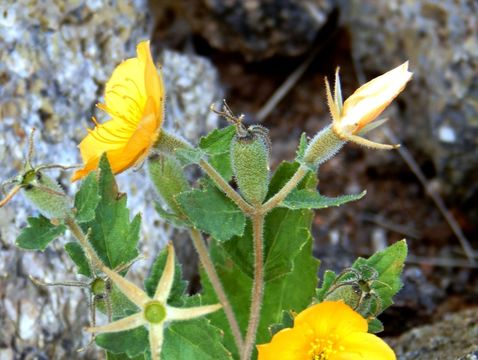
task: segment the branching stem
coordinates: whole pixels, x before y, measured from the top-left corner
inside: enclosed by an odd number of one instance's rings
[[[242,198],[223,178],[207,161],[203,159],[199,161],[199,165],[207,174],[222,191],[246,214],[244,215],[250,215],[255,212],[255,209]]]
[[[308,173],[309,169],[305,166],[301,165],[296,172],[288,182],[283,186],[281,190],[277,193],[265,203],[264,203],[260,209],[260,212],[264,215],[279,205],[287,196],[294,188],[296,188],[299,183],[304,177]]]
[[[191,238],[197,252],[200,260],[213,287],[218,298],[223,307],[223,309],[229,324],[237,347],[239,352],[243,349],[243,340],[237,319],[232,308],[210,257],[206,244],[200,232],[195,229],[190,229]]]
[[[65,223],[78,241],[82,247],[88,260],[91,266],[92,265],[94,269],[100,269],[104,266],[102,260],[98,256],[96,252],[89,242],[86,236],[83,231],[75,220],[70,217],[65,218]]]

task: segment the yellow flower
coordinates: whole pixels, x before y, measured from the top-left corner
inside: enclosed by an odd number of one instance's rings
[[[112,119],[99,125],[93,117],[96,127],[92,130],[88,129],[88,134],[79,145],[84,167],[73,174],[72,181],[80,179],[96,168],[102,154],[106,152],[114,174],[119,173],[142,161],[158,138],[164,115],[164,87],[162,79],[153,62],[149,47],[149,40],[137,44],[137,57],[126,60],[116,67],[105,88],[105,104],[96,105],[109,114]]]
[[[342,99],[338,69],[336,73],[334,94],[333,98],[329,84],[326,80],[327,101],[333,120],[333,129],[339,138],[345,141],[352,141],[362,145],[374,148],[389,149],[398,147],[394,145],[379,144],[355,135],[369,131],[382,123],[380,121],[375,124],[371,124],[404,88],[407,83],[412,77],[412,73],[408,71],[408,62],[406,62],[390,71],[370,81],[359,88],[342,104]]]
[[[276,334],[268,344],[258,345],[258,360],[390,360],[396,359],[394,352],[384,341],[372,334],[367,333],[368,325],[364,318],[341,301],[335,302],[327,301],[310,307],[299,314],[294,320],[294,327],[282,330]]]

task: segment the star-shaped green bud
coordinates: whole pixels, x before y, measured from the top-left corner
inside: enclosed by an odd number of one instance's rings
[[[129,330],[142,326],[146,326],[149,331],[149,340],[152,359],[156,360],[160,358],[161,349],[163,341],[163,334],[165,325],[173,321],[187,320],[202,316],[216,311],[221,308],[220,304],[209,305],[186,308],[178,308],[167,305],[167,300],[170,294],[174,280],[175,266],[175,255],[173,246],[169,243],[168,248],[168,255],[163,273],[159,281],[153,298],[151,298],[141,289],[131,282],[105,266],[100,268],[130,301],[131,301],[142,311],[102,326],[92,327],[86,329],[87,331],[95,333],[111,333]]]

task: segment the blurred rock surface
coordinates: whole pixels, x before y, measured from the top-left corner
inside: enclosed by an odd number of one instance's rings
[[[103,86],[116,65],[124,59],[135,55],[135,44],[150,37],[151,27],[146,0],[109,2],[100,0],[31,2],[24,0],[4,2],[0,6],[0,128],[0,158],[3,171],[0,181],[17,174],[23,164],[31,128],[36,127],[34,164],[58,163],[69,164],[79,163],[79,153],[76,145],[86,133],[85,127],[93,127],[89,117],[96,115],[101,122],[108,118],[94,107],[96,103],[102,101]],[[46,281],[76,280],[72,263],[61,249],[67,238],[56,241],[43,253],[23,252],[14,247],[14,241],[27,217],[36,214],[19,194],[9,204],[0,210],[0,321],[2,328],[0,339],[0,352],[2,359],[9,357],[31,359],[99,358],[99,353],[94,346],[81,353],[75,352],[90,340],[82,330],[89,320],[89,312],[85,296],[79,288],[38,288],[28,278],[29,273]],[[165,50],[162,60],[168,92],[167,125],[193,141],[216,125],[217,117],[209,113],[209,104],[221,97],[217,72],[208,60],[192,55],[184,55]],[[130,171],[118,176],[119,189],[129,194],[128,203],[132,214],[141,212],[143,216],[141,245],[148,260],[134,264],[133,278],[141,283],[159,249],[173,237],[181,237],[179,244],[185,250],[183,256],[187,275],[191,276],[196,267],[195,257],[186,236],[174,233],[157,217],[151,199],[155,198],[143,168],[138,173]],[[64,185],[69,194],[73,194],[78,185],[69,183],[70,174],[52,171],[51,175]]]
[[[184,15],[195,33],[199,34],[206,39],[211,46],[226,52],[239,52],[249,61],[265,59],[276,55],[289,56],[295,56],[300,55],[307,51],[315,38],[317,32],[326,21],[329,13],[332,9],[334,1],[330,0],[298,0],[202,0],[194,1],[182,0],[174,2],[174,7],[180,15]]]
[[[442,321],[429,325],[415,328],[404,334],[398,338],[390,340],[389,343],[394,349],[399,360],[435,360],[439,359],[448,360],[475,360],[478,356],[478,308],[471,308],[455,314],[446,315]]]
[[[353,50],[356,61],[371,78],[392,68],[409,59],[411,69],[414,73],[413,79],[400,99],[403,110],[412,123],[401,124],[400,137],[411,142],[415,148],[427,153],[433,160],[439,176],[445,184],[445,192],[466,197],[478,191],[476,180],[478,173],[478,17],[478,1],[428,0],[409,1],[403,0],[378,1],[370,0],[360,1],[354,0],[341,10],[352,37]]]

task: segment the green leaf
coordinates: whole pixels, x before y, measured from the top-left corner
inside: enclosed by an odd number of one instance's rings
[[[332,285],[337,276],[334,272],[330,270],[326,270],[323,276],[323,280],[320,288],[317,289],[316,294],[317,302],[319,303],[323,301],[325,297],[325,296]]]
[[[139,355],[131,358],[129,357],[124,353],[115,354],[111,352],[107,351],[106,352],[106,360],[131,360],[129,359],[136,360],[147,360],[151,358],[145,353]]]
[[[204,152],[198,149],[192,149],[180,148],[176,150],[175,155],[181,164],[181,165],[186,166],[192,164],[197,164],[203,158],[204,154]]]
[[[358,258],[351,267],[360,271],[364,265],[373,268],[378,274],[378,278],[374,281],[372,283],[371,287],[381,299],[381,313],[393,303],[392,297],[402,288],[403,284],[401,280],[401,273],[402,273],[407,254],[407,245],[405,240],[401,240],[381,251],[376,253],[367,259]]]
[[[87,222],[93,220],[95,214],[95,210],[100,200],[100,197],[98,193],[98,182],[96,178],[97,174],[95,172],[91,172],[82,183],[80,188],[75,197],[76,220],[80,223]]]
[[[88,277],[92,277],[92,273],[87,259],[83,249],[82,248],[79,243],[75,242],[68,242],[65,246],[66,251],[72,260],[78,268],[78,273],[84,275]]]
[[[273,324],[269,326],[269,329],[271,337],[273,336],[280,331],[286,328],[292,328],[294,324],[294,314],[290,311],[283,311],[283,313],[282,318],[280,323]]]
[[[264,235],[265,251],[264,255],[265,275],[265,284],[263,305],[256,344],[270,341],[271,335],[268,326],[281,322],[284,311],[291,311],[300,312],[310,304],[314,296],[317,282],[318,261],[312,257],[312,239],[309,230],[313,213],[309,210],[274,209],[266,218]],[[227,242],[212,241],[211,246],[211,255],[222,283],[236,315],[243,334],[245,334],[248,322],[251,292],[253,281],[252,275],[253,271],[252,235],[248,224],[242,237],[238,236]],[[271,180],[270,190],[268,196],[273,196],[290,178],[299,165],[290,163],[282,163]],[[226,347],[237,357],[237,349],[223,312],[209,315],[213,324],[224,331]],[[206,275],[202,273],[202,282],[205,299],[209,302],[216,301],[215,294]],[[300,186],[310,186],[315,187],[315,181],[307,176]]]
[[[199,143],[199,147],[208,155],[216,155],[221,154],[228,153],[230,149],[230,143],[236,132],[234,124],[233,125],[220,129],[216,129],[211,132],[206,136],[201,138]]]
[[[298,148],[296,154],[296,158],[297,162],[301,162],[305,154],[306,149],[308,144],[307,143],[307,137],[306,133],[302,133],[300,139]]]
[[[233,176],[233,172],[229,152],[228,153],[220,154],[212,156],[209,157],[209,162],[228,183],[231,180]]]
[[[326,208],[334,206],[339,206],[348,202],[357,200],[362,198],[366,194],[366,190],[359,194],[344,195],[342,196],[331,198],[323,196],[314,190],[310,190],[306,189],[300,190],[294,189],[280,205],[280,206],[285,207],[291,209],[319,209]]]
[[[224,346],[222,332],[217,328],[211,325],[210,321],[203,317],[186,321],[174,322],[166,329],[164,337],[164,342],[161,355],[163,359],[186,360],[223,360],[232,359],[231,355]],[[199,296],[195,296],[187,298],[186,305],[188,307],[204,305]]]
[[[31,250],[39,250],[43,251],[48,246],[50,242],[62,235],[66,231],[66,226],[62,224],[58,225],[54,225],[44,216],[40,215],[39,217],[29,217],[27,220],[28,226],[23,228],[16,240],[16,245],[22,249]]]
[[[177,215],[169,212],[164,209],[158,202],[155,202],[155,208],[157,212],[163,220],[169,223],[178,228],[185,228],[189,227],[189,223]]]
[[[209,157],[209,161],[213,167],[217,170],[226,181],[230,181],[233,174],[230,157],[230,151],[231,141],[235,134],[236,133],[235,126],[232,125],[225,128],[214,130],[200,140],[199,146]]]
[[[382,323],[379,319],[375,318],[374,318],[370,320],[368,324],[368,332],[371,333],[378,333],[383,331],[384,329],[384,327]]]
[[[167,258],[168,252],[166,246],[160,253],[154,262],[151,268],[150,273],[144,282],[146,291],[149,297],[153,297],[157,287],[157,285],[163,273]],[[182,298],[187,287],[187,282],[182,279],[182,272],[180,264],[176,261],[175,266],[175,271],[173,284],[170,295],[168,299],[168,304],[176,306],[182,306],[183,302]]]
[[[204,185],[204,190],[193,190],[179,194],[176,198],[188,218],[195,227],[211,235],[221,241],[226,241],[236,235],[243,235],[245,224],[245,217],[241,210],[228,198],[219,190],[209,183]]]
[[[138,256],[138,252],[137,248],[138,244],[141,219],[139,213],[131,222],[129,211],[126,206],[127,200],[126,195],[118,192],[117,185],[106,156],[103,155],[100,161],[99,189],[99,193],[101,197],[96,209],[94,219],[81,225],[85,233],[90,232],[89,240],[107,267],[114,269],[120,265],[129,263]]]
[[[98,334],[95,339],[97,345],[105,349],[114,354],[119,354],[124,353],[130,358],[134,358],[143,354],[149,348],[148,331],[142,326],[131,330],[113,333]]]

